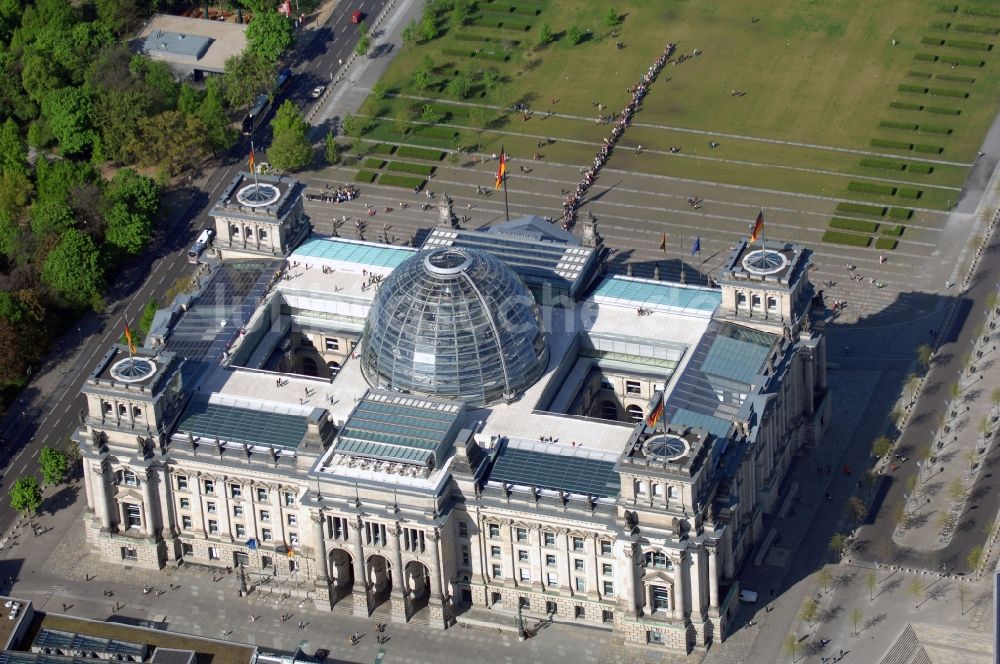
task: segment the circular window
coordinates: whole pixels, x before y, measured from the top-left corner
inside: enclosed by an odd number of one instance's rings
[[[788,258],[783,254],[775,251],[763,250],[757,250],[748,253],[743,258],[742,263],[745,269],[754,274],[765,275],[777,273],[783,269],[788,265]]]
[[[270,205],[277,201],[281,194],[280,190],[275,185],[258,183],[249,185],[239,190],[236,196],[238,202],[242,205],[253,208]]]
[[[117,380],[126,383],[131,383],[140,382],[150,377],[156,370],[156,366],[154,362],[147,358],[133,358],[121,359],[113,365],[110,370],[111,375]]]
[[[683,439],[677,436],[671,435],[659,435],[651,438],[646,441],[645,448],[646,455],[652,457],[658,457],[668,461],[677,459],[687,455],[689,448],[689,444]]]

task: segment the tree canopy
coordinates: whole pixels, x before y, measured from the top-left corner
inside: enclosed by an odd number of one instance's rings
[[[64,233],[45,261],[42,273],[43,280],[58,293],[69,306],[76,308],[90,306],[97,310],[101,308],[101,292],[104,286],[103,273],[100,257],[100,251],[91,238],[73,228]]]
[[[16,511],[30,515],[36,511],[41,504],[42,500],[42,494],[41,489],[35,477],[30,475],[18,478],[11,487],[9,493],[11,500],[11,505]]]
[[[268,160],[275,169],[286,171],[292,171],[300,169],[308,165],[313,160],[313,150],[307,136],[308,125],[304,120],[298,106],[287,99],[277,110],[271,122],[273,137],[271,144],[267,151]]]
[[[248,48],[258,54],[268,62],[277,62],[281,55],[291,47],[294,41],[294,36],[290,19],[273,10],[256,13],[247,27],[246,34]]]
[[[65,453],[60,450],[46,446],[41,449],[39,456],[39,465],[42,472],[43,480],[46,484],[53,485],[61,483],[67,475],[69,470],[69,462]]]

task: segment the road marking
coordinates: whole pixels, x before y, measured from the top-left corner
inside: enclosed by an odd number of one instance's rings
[[[40,451],[40,447],[38,450],[37,448],[33,454],[32,453],[32,458],[36,458],[38,455]]]
[[[27,463],[26,463],[22,465],[21,470],[22,473],[27,471],[28,467]]]

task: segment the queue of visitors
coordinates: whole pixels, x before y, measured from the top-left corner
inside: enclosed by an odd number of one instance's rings
[[[657,57],[649,67],[646,73],[636,85],[628,88],[631,98],[614,123],[610,136],[603,140],[601,148],[594,158],[592,167],[583,171],[582,181],[564,200],[564,213],[562,219],[562,228],[569,231],[575,225],[577,210],[583,196],[596,179],[600,170],[606,162],[612,150],[628,125],[651,84],[669,59],[677,46],[673,43],[668,43],[661,55]]]

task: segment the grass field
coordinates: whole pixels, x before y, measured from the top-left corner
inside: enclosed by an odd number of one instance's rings
[[[540,140],[555,139],[542,150],[546,159],[586,165],[609,127],[594,123],[598,101],[610,115],[626,104],[628,90],[669,40],[678,43],[678,54],[700,51],[698,56],[664,68],[607,167],[829,198],[831,215],[838,200],[917,208],[943,211],[953,205],[986,130],[998,110],[1000,19],[966,14],[975,5],[959,3],[957,13],[945,12],[936,0],[843,0],[837,3],[795,0],[701,3],[679,0],[631,0],[614,4],[622,23],[613,28],[606,23],[609,4],[595,0],[479,0],[458,29],[447,0],[428,3],[440,36],[408,45],[383,78],[388,97],[368,100],[361,114],[376,118],[369,139],[436,148],[472,147],[494,153],[502,142],[513,156],[530,157]],[[535,112],[526,119],[505,109],[522,102]],[[554,34],[551,44],[537,44],[544,25]],[[469,83],[460,95],[452,83],[463,76]],[[582,35],[580,43],[573,46],[569,34],[575,26]],[[941,147],[941,152],[906,148],[918,145]],[[670,145],[683,148],[679,156],[668,154]],[[640,144],[647,149],[639,156],[629,149]]]

